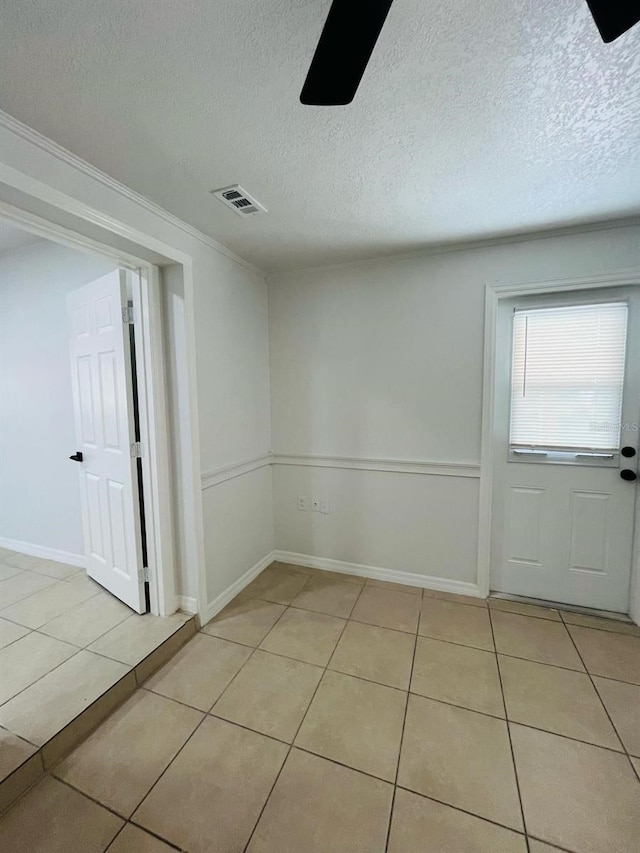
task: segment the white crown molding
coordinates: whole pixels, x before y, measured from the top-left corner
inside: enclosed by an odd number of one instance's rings
[[[201,482],[203,490],[267,466],[272,463],[272,455],[269,453],[247,460],[229,465],[203,473],[201,476]]]
[[[559,291],[569,291],[587,289],[596,289],[606,287],[627,286],[640,284],[640,267],[630,267],[612,271],[604,272],[594,275],[560,279],[553,279],[537,281],[527,281],[515,283],[487,284],[487,288],[492,291],[500,298],[539,293],[549,293]]]
[[[626,227],[640,226],[640,215],[626,217],[581,224],[519,232],[512,234],[456,242],[434,243],[414,251],[381,254],[377,256],[316,266],[284,268],[267,272],[267,281],[283,276],[312,273],[371,266],[386,262],[417,260],[424,257],[495,247],[506,245],[580,234]]]
[[[0,109],[0,126],[15,134],[69,166],[95,180],[153,214],[231,260],[265,278],[266,273],[213,238],[168,211],[148,198],[108,175],[47,137]]]
[[[273,559],[280,562],[316,569],[348,574],[371,579],[390,582],[439,591],[483,598],[477,584],[450,579],[355,563],[279,550],[275,550],[272,555]]]
[[[273,464],[295,466],[361,470],[411,474],[476,478],[480,477],[480,463],[425,460],[404,460],[383,458],[346,457],[315,455],[289,454],[273,453]]]

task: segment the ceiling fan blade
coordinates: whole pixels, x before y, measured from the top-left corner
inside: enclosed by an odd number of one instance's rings
[[[344,105],[350,103],[354,97],[384,23],[393,0],[368,0],[356,3],[351,0],[333,0],[300,97],[301,103],[309,105]]]
[[[636,0],[586,0],[604,43],[612,42],[640,21],[640,3]]]

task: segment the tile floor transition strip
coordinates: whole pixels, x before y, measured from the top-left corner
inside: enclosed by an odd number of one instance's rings
[[[128,666],[119,679],[114,682],[41,744],[32,744],[35,751],[0,781],[0,815],[36,784],[46,771],[54,766],[88,737],[108,716],[125,702],[138,688],[173,656],[196,632],[195,617],[185,615],[185,619],[173,633],[135,665]],[[67,662],[71,661],[86,650],[77,649],[77,653],[50,671],[54,672]],[[110,661],[114,666],[119,664],[112,659],[101,655],[105,662]],[[43,681],[49,673],[47,673],[33,683],[36,685]],[[31,685],[20,692],[19,696],[30,689]]]

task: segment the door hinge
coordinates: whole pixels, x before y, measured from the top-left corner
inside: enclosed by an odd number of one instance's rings
[[[137,441],[130,444],[130,454],[131,458],[142,458],[142,446],[141,442]]]
[[[122,309],[122,320],[124,324],[134,324],[134,313],[133,306],[123,306]]]
[[[139,567],[138,572],[138,576],[141,583],[150,581],[150,576],[149,567],[145,566],[143,567]]]

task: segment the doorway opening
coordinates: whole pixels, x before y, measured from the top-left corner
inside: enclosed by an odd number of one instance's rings
[[[0,221],[0,671],[0,747],[4,756],[0,772],[0,809],[34,779],[35,770],[57,759],[87,731],[85,715],[91,707],[92,725],[120,702],[194,631],[191,614],[177,612],[173,583],[173,533],[167,481],[168,451],[163,399],[156,380],[163,375],[156,359],[161,337],[152,341],[154,327],[162,330],[162,305],[153,295],[156,270],[87,251],[21,229],[12,222]],[[129,504],[146,523],[133,529],[134,517],[126,517],[126,482],[118,481],[113,469],[104,469],[106,488],[82,498],[82,480],[97,479],[90,457],[97,447],[114,459],[118,450],[131,477]],[[86,558],[97,555],[99,539],[115,576],[133,578],[140,595],[136,607],[109,582],[98,584]],[[77,310],[89,290],[95,294],[93,336],[100,341],[93,369],[87,351],[74,362],[74,316],[76,337],[90,340],[89,328],[82,330],[82,311],[68,314],[68,304]],[[140,559],[132,563],[115,521],[121,519],[120,530],[130,532]],[[145,497],[144,517],[137,493],[143,488]],[[122,304],[104,298],[117,293]],[[117,355],[125,372],[118,376]],[[84,396],[75,394],[84,381]]]

